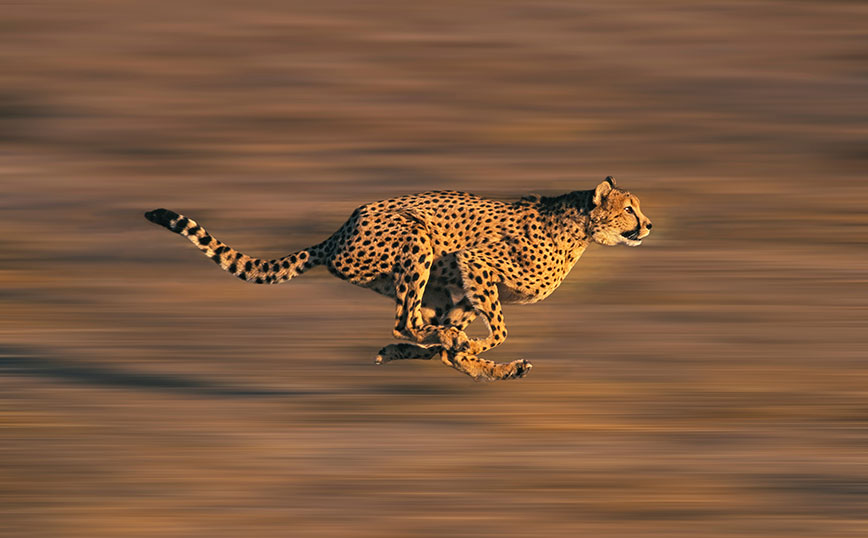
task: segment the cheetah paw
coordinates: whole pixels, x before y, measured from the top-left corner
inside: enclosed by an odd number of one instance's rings
[[[505,375],[500,379],[516,379],[525,377],[533,367],[532,363],[524,359],[518,359],[507,364],[505,370],[506,370]]]
[[[520,359],[507,363],[491,363],[491,368],[485,368],[481,370],[468,372],[475,380],[486,382],[500,380],[519,379],[524,377],[529,373],[533,366],[530,362],[524,359]]]

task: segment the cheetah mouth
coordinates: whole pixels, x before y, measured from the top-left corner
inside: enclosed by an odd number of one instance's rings
[[[634,241],[638,240],[640,232],[640,228],[638,226],[636,229],[625,232],[622,232],[622,236],[627,239]]]

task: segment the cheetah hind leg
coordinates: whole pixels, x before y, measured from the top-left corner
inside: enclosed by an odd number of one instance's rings
[[[524,358],[507,363],[496,363],[467,353],[450,351],[446,349],[441,349],[441,361],[446,365],[466,374],[477,381],[485,382],[521,378],[527,375],[534,366]]]
[[[396,344],[391,344],[386,346],[379,351],[375,361],[376,364],[381,365],[396,360],[429,360],[441,354],[442,350],[442,346],[426,346],[408,343],[400,343]]]

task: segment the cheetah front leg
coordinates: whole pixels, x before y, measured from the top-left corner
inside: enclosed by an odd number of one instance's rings
[[[444,330],[450,327],[463,332],[476,316],[476,313],[466,298],[461,298],[457,303],[453,302],[452,294],[438,282],[432,274],[429,283],[423,296],[421,314],[424,325],[422,330],[434,326],[440,327]],[[437,345],[441,342],[438,338],[433,345],[426,345],[406,343],[391,344],[384,347],[380,350],[375,360],[375,364],[385,364],[392,361],[413,359],[420,360],[429,360],[440,355],[443,349],[443,345]],[[426,334],[430,337],[433,332],[429,330]]]
[[[485,338],[470,340],[465,346],[458,348],[445,345],[441,355],[441,362],[462,372],[479,381],[502,380],[525,377],[533,365],[522,358],[508,363],[498,363],[480,358],[476,355],[501,344],[506,339],[507,333],[497,286],[498,278],[496,271],[484,256],[476,256],[473,251],[463,251],[456,254],[456,258],[460,267],[466,298],[476,312],[482,315],[489,328],[489,335]]]
[[[469,341],[466,349],[461,350],[473,355],[477,355],[503,343],[507,336],[497,284],[499,278],[496,272],[483,256],[474,256],[473,251],[461,251],[456,256],[461,271],[465,295],[475,311],[482,315],[489,329],[489,336]]]
[[[470,376],[477,381],[490,381],[520,378],[525,377],[534,366],[524,358],[507,363],[498,363],[466,353],[449,351],[444,349],[439,357],[444,364]]]

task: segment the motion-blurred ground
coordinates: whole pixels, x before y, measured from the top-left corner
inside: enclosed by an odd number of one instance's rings
[[[4,2],[0,25],[0,535],[20,537],[461,536],[868,536],[868,290],[866,286],[868,123],[868,15],[862,2],[675,2],[438,2],[426,7],[400,2]],[[543,304],[506,309],[511,338],[489,358],[530,358],[537,366],[527,380],[481,385],[432,361],[374,367],[371,359],[391,337],[391,302],[316,271],[286,286],[249,286],[221,273],[188,243],[142,219],[142,211],[163,206],[190,214],[231,245],[256,255],[277,256],[323,239],[360,203],[415,191],[452,188],[500,198],[591,188],[609,173],[641,197],[655,231],[640,249],[591,247],[563,287]]]

